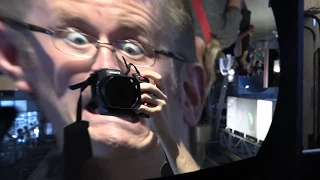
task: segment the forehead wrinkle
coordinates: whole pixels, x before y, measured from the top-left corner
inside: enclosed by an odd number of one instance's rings
[[[61,8],[58,8],[54,10],[53,14],[53,18],[56,20],[76,20],[83,19],[83,15],[82,17],[79,13],[75,12],[71,12]]]
[[[148,30],[144,25],[140,24],[133,23],[132,21],[128,21],[124,18],[122,18],[118,17],[119,22],[120,26],[120,27],[130,30],[136,30],[143,35],[149,38],[151,37],[151,35],[148,31]]]
[[[58,0],[58,3],[54,4],[52,8],[53,10],[53,17],[58,20],[62,19],[63,20],[73,20],[86,19],[85,14],[92,14],[93,12],[100,16],[102,15],[102,11],[100,9],[104,10],[105,5],[103,6],[90,3],[90,4],[83,2],[80,1],[80,2],[72,0],[68,0],[69,2],[67,5],[65,2],[66,0]],[[75,7],[72,5],[76,5],[77,8],[73,8]]]
[[[158,14],[158,12],[156,12],[149,10],[152,8],[156,10],[154,11],[157,11],[153,3],[149,4],[143,3],[144,2],[149,2],[149,0],[143,0],[145,1],[140,0],[141,4],[141,6],[137,6],[137,2],[135,0],[135,7],[137,8],[132,8],[133,4],[131,3],[127,3],[122,6],[121,5],[121,10],[116,12],[115,14],[115,18],[117,18],[118,22],[123,26],[136,29],[142,31],[147,37],[151,39],[152,35],[155,35],[160,33],[163,28],[164,24],[162,19],[155,15],[153,14]],[[132,21],[132,19],[136,19],[138,21]]]
[[[134,6],[137,8],[131,8],[131,13],[135,13],[135,14],[139,15],[145,19],[149,19],[152,24],[152,26],[158,28],[156,29],[161,29],[163,25],[162,17],[161,19],[160,16],[160,11],[157,7],[156,3],[150,3],[156,1],[148,0],[140,0],[140,6],[137,6],[137,5],[136,1],[130,1],[131,3],[125,4],[129,10],[130,6]],[[127,14],[128,17],[131,14]]]
[[[97,30],[97,24],[94,24],[90,19],[86,18],[85,14],[82,13],[85,12],[93,12],[95,11],[91,11],[95,9],[96,8],[91,7],[83,8],[81,5],[81,8],[77,8],[77,10],[73,9],[69,10],[63,9],[66,7],[56,7],[53,11],[53,16],[54,24],[55,26],[64,25],[68,24],[68,22],[72,22],[85,23],[81,25],[85,26],[87,29],[85,30],[91,29],[90,33],[98,33]],[[98,12],[97,12],[96,12],[99,17],[100,16]],[[79,27],[77,28],[81,28],[83,27]]]
[[[85,0],[58,0],[58,3],[55,3],[53,10],[54,17],[56,21],[62,20],[69,21],[86,19],[85,15],[93,13],[102,18],[105,14],[113,17],[117,22],[119,26],[117,27],[123,27],[129,29],[134,29],[142,35],[154,41],[152,42],[162,41],[166,23],[165,19],[160,15],[164,12],[160,9],[156,0],[119,0],[115,1],[111,0],[90,0],[92,1]],[[77,8],[74,8],[73,4],[77,4]],[[64,2],[69,1],[68,5]]]
[[[99,3],[92,3],[88,4],[88,2],[79,0],[68,0],[70,1],[77,4],[81,5],[81,7],[85,7],[82,9],[85,10],[90,13],[95,12],[99,15],[103,15],[103,11],[106,11],[106,7],[107,7],[106,3],[103,1]]]

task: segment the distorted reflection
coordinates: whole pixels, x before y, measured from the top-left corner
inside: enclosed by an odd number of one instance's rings
[[[255,156],[265,139],[270,127],[278,96],[279,76],[281,72],[277,30],[273,14],[268,0],[179,0],[139,1],[141,7],[136,5],[137,1],[99,1],[101,8],[91,1],[85,0],[83,2],[71,1],[55,1],[42,5],[37,4],[35,11],[23,8],[30,18],[11,20],[18,17],[0,13],[0,35],[4,34],[6,45],[12,42],[22,42],[27,46],[12,44],[17,51],[7,51],[12,47],[0,46],[0,55],[13,53],[13,55],[1,57],[0,92],[0,107],[13,107],[18,111],[12,124],[6,125],[0,124],[4,134],[0,147],[0,179],[14,178],[18,180],[30,178],[47,179],[59,177],[63,174],[63,159],[62,150],[64,128],[74,122],[81,116],[90,124],[89,132],[93,158],[84,163],[88,179],[100,178],[111,179],[146,179],[193,171]],[[110,74],[139,75],[139,71],[150,79],[150,83],[143,77],[128,81],[113,81],[109,79],[105,81],[115,83],[111,86],[88,88],[83,92],[83,107],[77,104],[80,91],[71,91],[69,86],[82,82],[96,72],[110,72]],[[101,105],[103,95],[94,94],[98,88],[100,93],[112,99],[117,106],[128,99],[132,99],[126,107],[139,101],[139,110],[129,111],[135,115],[124,114],[121,108],[110,108],[108,103]],[[7,31],[16,24],[19,28],[14,36],[7,36]],[[25,54],[22,63],[15,63],[18,50]],[[125,74],[123,70],[130,70],[129,63],[136,65],[135,74],[129,71]],[[22,9],[3,3],[0,7],[15,7],[14,12]],[[135,116],[148,113],[152,118]],[[137,90],[140,98],[131,96]],[[141,89],[136,89],[138,85],[132,82],[140,82]],[[164,17],[162,11],[172,11]],[[49,22],[51,15],[58,19]],[[109,113],[113,109],[120,110],[113,114]],[[136,11],[136,16],[126,16]],[[189,16],[194,16],[194,25]],[[22,32],[30,34],[26,38]],[[203,96],[208,97],[205,104]],[[88,11],[87,5],[94,10]],[[126,82],[131,87],[125,88]],[[120,84],[119,88],[110,89]],[[169,149],[173,144],[177,147]],[[183,159],[190,164],[185,165]],[[152,90],[157,92],[145,93]],[[207,19],[208,23],[200,19]],[[96,168],[91,163],[101,168]]]

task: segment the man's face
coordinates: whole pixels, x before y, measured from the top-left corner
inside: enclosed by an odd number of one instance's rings
[[[35,4],[31,11],[28,12],[26,22],[32,24],[51,30],[71,28],[79,32],[87,34],[103,42],[114,42],[118,40],[133,40],[153,46],[156,49],[170,50],[165,44],[164,37],[161,32],[165,25],[159,9],[150,1],[116,0],[55,0],[45,3],[41,3]],[[69,86],[84,81],[93,72],[104,68],[125,70],[122,62],[118,60],[108,46],[101,46],[95,57],[88,59],[84,59],[69,55],[57,49],[52,42],[52,38],[48,35],[41,33],[32,32],[28,39],[32,44],[39,60],[34,62],[37,69],[31,72],[26,72],[27,82],[36,96],[39,105],[47,117],[53,124],[57,132],[61,132],[63,127],[75,120],[76,107],[80,92],[69,90]],[[83,108],[82,119],[90,122],[89,132],[92,139],[93,153],[98,156],[110,157],[127,156],[134,156],[150,148],[157,142],[153,134],[147,126],[147,119],[141,119],[136,123],[132,123],[118,117],[100,115],[92,113]],[[187,127],[183,120],[183,109],[181,104],[176,96],[178,90],[173,65],[173,60],[163,56],[157,56],[157,62],[151,67],[138,69],[142,72],[147,71],[153,71],[160,74],[167,87],[168,104],[170,107],[170,125],[178,132],[184,132]],[[83,94],[83,103],[84,107],[88,104],[91,97],[90,87]],[[60,113],[62,117],[70,119],[64,119],[56,115]]]

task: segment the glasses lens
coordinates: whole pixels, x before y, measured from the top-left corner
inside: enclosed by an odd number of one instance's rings
[[[123,58],[121,57],[124,57],[128,64],[131,63],[139,67],[150,67],[154,65],[155,61],[155,53],[153,48],[147,45],[145,45],[135,41],[123,40],[119,41],[117,41],[113,44],[116,51],[117,58],[122,62],[123,62]]]
[[[57,30],[54,35],[53,42],[55,47],[59,50],[63,52],[71,55],[80,57],[85,58],[90,58],[94,56],[96,54],[97,50],[95,44],[97,41],[96,39],[88,35],[72,30]]]

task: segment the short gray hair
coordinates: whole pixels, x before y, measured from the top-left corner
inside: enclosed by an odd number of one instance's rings
[[[189,0],[158,0],[158,4],[159,4],[163,12],[167,25],[167,31],[165,35],[171,40],[170,44],[175,51],[175,53],[179,53],[184,55],[190,61],[196,61],[195,38],[195,32],[193,23],[192,8],[191,4]]]
[[[31,0],[0,0],[0,17],[3,16],[4,16],[11,19],[20,20],[25,20],[23,19],[27,16],[24,15],[28,12],[28,10],[32,8],[32,5],[33,1]]]

